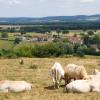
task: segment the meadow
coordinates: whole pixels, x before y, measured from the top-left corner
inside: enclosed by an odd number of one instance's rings
[[[5,79],[14,80],[24,80],[33,84],[33,87],[31,91],[26,91],[19,93],[11,93],[13,92],[7,93],[0,93],[0,100],[100,100],[100,93],[95,93],[95,92],[79,94],[77,93],[65,93],[64,90],[64,82],[62,82],[60,89],[56,89],[54,90],[52,86],[52,79],[50,76],[50,69],[54,63],[55,61],[60,62],[64,69],[66,65],[70,63],[76,63],[74,64],[84,65],[86,69],[89,74],[93,74],[94,73],[94,69],[96,68],[100,70],[100,57],[92,56],[87,56],[83,58],[78,57],[74,57],[58,58],[24,58],[10,59],[5,59],[1,58],[0,61],[0,80],[7,80]],[[24,64],[22,65],[19,63],[21,59],[25,60],[24,61]]]

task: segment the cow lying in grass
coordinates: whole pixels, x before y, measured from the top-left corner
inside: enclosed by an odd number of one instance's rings
[[[85,66],[80,66],[73,64],[68,64],[66,68],[65,67],[65,72],[64,76],[65,80],[65,84],[67,84],[71,82],[71,80],[85,79],[89,78],[88,77],[87,73],[84,67]]]
[[[59,85],[62,79],[64,79],[64,71],[60,63],[57,62],[52,66],[51,71],[52,78],[53,80],[54,88],[59,88]]]
[[[66,91],[69,92],[74,92],[81,93],[94,92],[100,92],[100,80],[96,79],[94,80],[77,80],[73,81],[66,85]]]
[[[5,81],[0,81],[0,92],[6,92],[10,91],[15,92],[21,92],[27,90],[31,90],[32,88],[32,84],[28,83],[25,81],[16,81],[4,80]]]
[[[81,93],[94,92],[100,92],[100,73],[97,69],[95,72],[95,75],[91,75],[91,79],[85,80],[77,80],[73,81],[66,85],[65,91],[66,90],[68,92],[76,92]]]

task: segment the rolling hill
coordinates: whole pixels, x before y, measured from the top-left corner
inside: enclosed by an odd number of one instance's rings
[[[69,16],[54,16],[46,17],[38,18],[24,17],[14,17],[10,18],[4,17],[0,18],[0,23],[3,24],[8,24],[8,23],[13,24],[17,24],[21,23],[19,24],[33,23],[41,23],[56,22],[100,22],[100,14],[96,14],[98,15],[93,15],[89,16],[85,15]]]

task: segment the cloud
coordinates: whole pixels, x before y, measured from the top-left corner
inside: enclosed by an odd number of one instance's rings
[[[0,3],[12,5],[16,5],[21,4],[21,0],[0,0]]]
[[[8,2],[10,5],[17,4],[21,4],[21,1],[19,0],[8,0]]]
[[[80,2],[85,3],[91,2],[95,2],[97,0],[80,0]]]

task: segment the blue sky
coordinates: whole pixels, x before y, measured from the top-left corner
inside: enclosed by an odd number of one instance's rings
[[[0,17],[36,17],[53,16],[62,16],[79,15],[85,15],[100,14],[100,0],[0,0]]]

